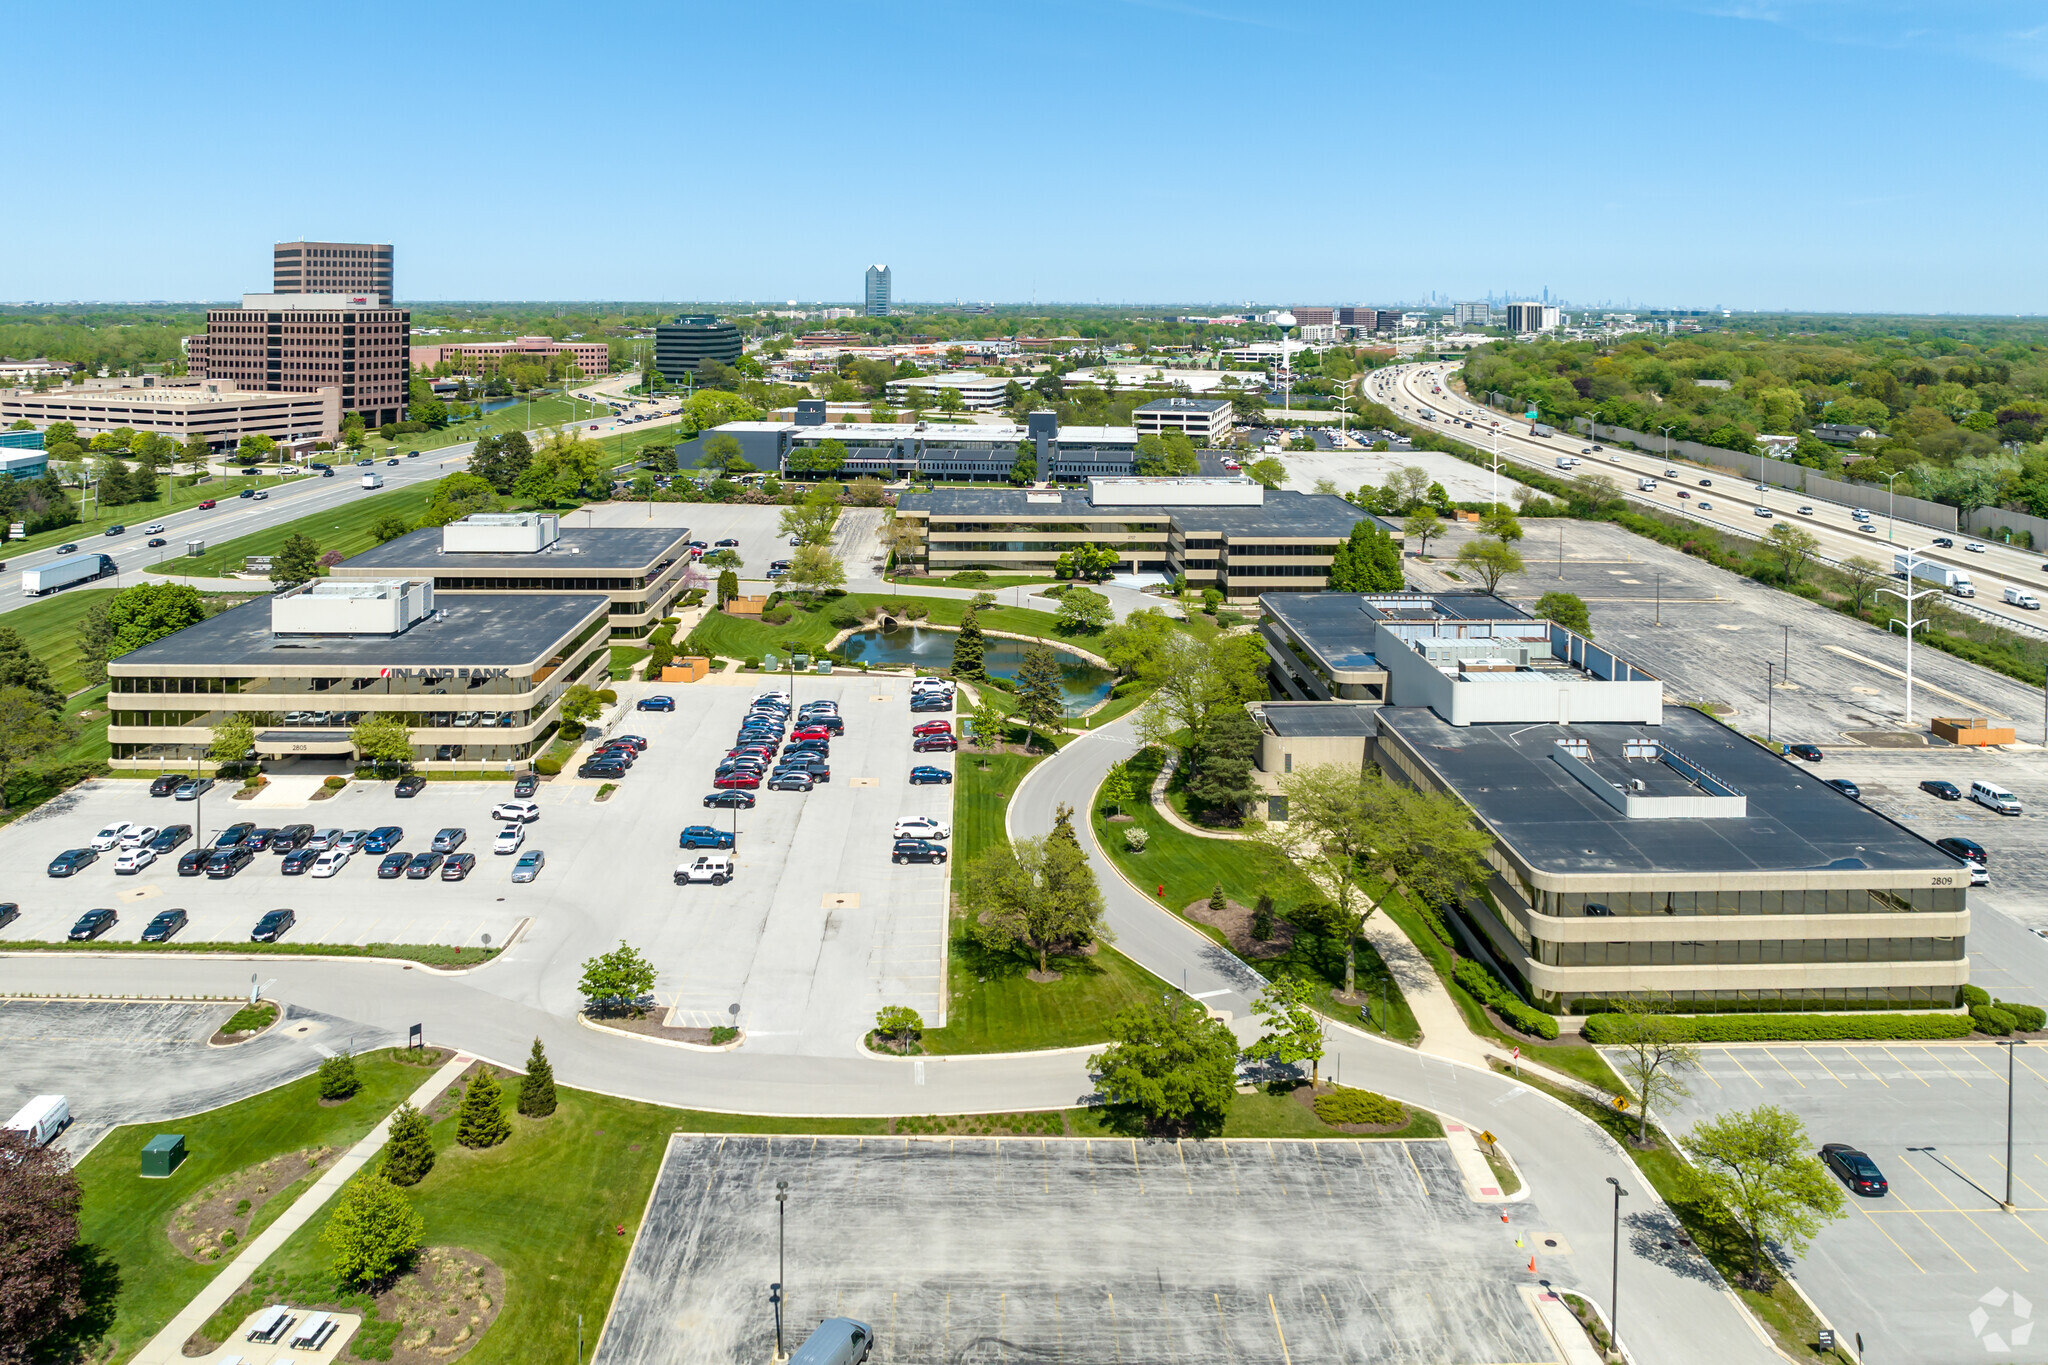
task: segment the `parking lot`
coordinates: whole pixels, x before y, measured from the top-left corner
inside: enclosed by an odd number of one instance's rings
[[[1883,1359],[1914,1365],[1940,1365],[1968,1358],[2020,1363],[2048,1360],[2048,1330],[2027,1330],[2028,1322],[2048,1316],[2048,1147],[2040,1133],[2048,1108],[2048,1058],[2032,1047],[2015,1048],[2017,1125],[2014,1164],[2016,1213],[2003,1212],[2007,1087],[2005,1050],[1989,1044],[1872,1044],[1711,1048],[1675,1128],[1714,1113],[1771,1102],[1800,1114],[1815,1144],[1846,1141],[1868,1153],[1888,1179],[1890,1192],[1875,1199],[1844,1189],[1848,1217],[1823,1229],[1797,1270],[1802,1284],[1838,1328],[1883,1344]]]
[[[737,539],[742,568],[738,571],[743,580],[764,580],[771,561],[791,556],[794,552],[778,529],[782,510],[779,506],[705,503],[598,503],[571,514],[570,525],[620,528],[658,526],[688,528],[692,538],[713,546],[721,539]]]
[[[286,1019],[263,1035],[229,1048],[208,1047],[206,1042],[235,1011],[237,1005],[181,1002],[95,1002],[0,999],[0,1055],[8,1059],[0,1072],[0,1121],[38,1094],[63,1094],[69,1102],[73,1122],[56,1144],[76,1159],[111,1128],[126,1123],[166,1120],[201,1112],[256,1094],[313,1071],[326,1054],[361,1051],[399,1041],[348,1021],[286,1007]]]
[[[106,906],[121,914],[107,940],[135,940],[156,910],[177,906],[191,914],[184,941],[243,941],[263,911],[290,906],[299,918],[284,942],[481,944],[484,933],[497,945],[529,919],[521,958],[550,964],[564,1011],[581,961],[626,939],[661,968],[657,997],[680,1005],[679,1024],[731,1023],[730,1005],[739,1003],[752,1048],[854,1052],[881,1005],[908,1004],[934,1025],[941,1020],[947,866],[891,863],[893,824],[902,816],[929,815],[951,824],[951,786],[909,786],[909,770],[920,762],[952,770],[952,754],[912,754],[907,682],[846,673],[796,678],[795,701],[838,700],[846,732],[830,744],[830,780],[809,793],[758,790],[754,810],[707,810],[702,803],[756,687],[629,685],[607,732],[644,735],[650,746],[605,802],[596,800],[602,783],[566,775],[541,785],[524,848],[547,855],[537,881],[512,884],[512,857],[492,854],[492,806],[510,797],[509,782],[431,782],[414,798],[398,799],[390,782],[355,782],[331,799],[258,807],[208,794],[202,815],[209,834],[237,820],[359,829],[401,825],[404,852],[424,851],[439,828],[464,827],[478,866],[463,882],[377,878],[378,856],[357,854],[336,877],[284,876],[270,852],[230,880],[177,876],[171,859],[131,876],[116,876],[109,855],[69,879],[43,874],[51,858],[119,819],[159,824],[193,820],[193,803],[148,797],[141,781],[101,779],[0,830],[0,855],[17,873],[7,895],[23,908],[0,942],[61,938],[83,910]],[[680,829],[693,823],[737,830],[735,880],[723,887],[673,885]],[[677,712],[635,712],[631,702],[656,691],[676,697]]]
[[[1305,492],[1312,490],[1319,479],[1329,478],[1341,492],[1351,493],[1367,482],[1383,487],[1397,471],[1410,466],[1424,467],[1432,480],[1441,483],[1453,501],[1487,501],[1494,488],[1492,473],[1449,455],[1430,450],[1400,449],[1381,452],[1364,449],[1319,449],[1313,452],[1283,452],[1278,456],[1289,470],[1285,487]],[[1515,487],[1511,463],[1503,459],[1499,483],[1499,498],[1512,504]]]
[[[899,1139],[711,1137],[675,1135],[594,1361],[606,1365],[658,1360],[688,1365],[765,1361],[774,1347],[766,1285],[778,1279],[775,1182],[787,1179],[787,1334],[794,1345],[827,1316],[854,1316],[875,1328],[874,1361],[1335,1361],[1445,1365],[1556,1361],[1558,1354],[1519,1292],[1536,1281],[1495,1207],[1472,1204],[1443,1142],[1219,1141],[1167,1143],[1074,1139]],[[1533,1205],[1517,1206],[1522,1229],[1543,1226]]]

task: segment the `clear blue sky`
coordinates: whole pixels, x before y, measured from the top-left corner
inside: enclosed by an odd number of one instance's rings
[[[1971,0],[1719,0],[1536,4],[1257,3],[1247,0],[1031,0],[1001,4],[410,4],[145,6],[121,0],[93,7],[23,6],[7,22],[8,209],[0,299],[216,299],[267,287],[270,243],[294,237],[395,242],[401,299],[854,299],[867,263],[891,263],[900,299],[1378,302],[1542,289],[1573,301],[1860,311],[2048,313],[2041,140],[2048,86],[2048,10]]]

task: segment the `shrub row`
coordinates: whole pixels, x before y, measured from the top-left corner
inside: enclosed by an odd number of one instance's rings
[[[1461,958],[1454,964],[1453,975],[1458,984],[1489,1007],[1514,1029],[1530,1036],[1554,1040],[1560,1035],[1556,1020],[1546,1013],[1530,1007],[1505,985],[1493,971],[1475,959]]]
[[[1956,1015],[1863,1014],[1859,1015],[1760,1014],[1705,1017],[1669,1016],[1681,1040],[1696,1042],[1735,1042],[1865,1040],[1924,1040],[1962,1038],[1972,1033],[1972,1020]],[[1618,1015],[1595,1015],[1586,1020],[1582,1033],[1587,1042],[1598,1045],[1614,1042]]]
[[[1391,1124],[1405,1122],[1406,1110],[1398,1102],[1371,1091],[1339,1087],[1313,1100],[1313,1108],[1318,1117],[1329,1124]]]

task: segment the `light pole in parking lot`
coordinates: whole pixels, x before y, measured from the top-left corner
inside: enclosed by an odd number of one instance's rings
[[[2016,1211],[2013,1193],[2013,1129],[2014,1107],[2014,1047],[2027,1044],[2025,1039],[1995,1040],[1995,1045],[2005,1047],[2008,1052],[2008,1097],[2006,1159],[2006,1187],[2003,1207],[2008,1213]]]
[[[1877,589],[1878,594],[1899,597],[1907,612],[1906,620],[1891,618],[1888,625],[1901,625],[1905,628],[1906,646],[1905,694],[1905,723],[1909,729],[1912,725],[1913,649],[1914,630],[1928,623],[1926,616],[1914,620],[1913,605],[1920,598],[1941,592],[1942,588],[1932,587],[1915,592],[1912,587],[1914,570],[1925,547],[1907,550],[1903,557],[1906,561],[1905,586],[1903,590],[1886,587]]]
[[[780,1361],[787,1359],[783,1338],[783,1307],[785,1298],[784,1287],[786,1276],[785,1236],[788,1181],[778,1179],[776,1199],[778,1209],[778,1280],[773,1287],[772,1300],[775,1308],[776,1340],[775,1360]]]
[[[1616,1178],[1610,1175],[1607,1180],[1614,1190],[1611,1278],[1609,1316],[1610,1343],[1619,1355],[1620,1349],[1618,1330],[1618,1267],[1619,1245],[1619,1201],[1628,1194]]]

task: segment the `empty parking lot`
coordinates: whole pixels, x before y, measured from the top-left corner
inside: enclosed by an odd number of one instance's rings
[[[765,1289],[777,1276],[776,1181],[788,1180],[788,1325],[794,1341],[827,1316],[851,1315],[875,1326],[874,1361],[1162,1361],[1549,1362],[1558,1355],[1519,1293],[1533,1281],[1496,1209],[1470,1203],[1443,1142],[1268,1141],[1134,1142],[1128,1140],[759,1138],[676,1135],[596,1356],[599,1365],[719,1365],[768,1359],[774,1343]],[[1525,1204],[1517,1217],[1527,1227],[1538,1214]]]
[[[1999,1209],[2005,1186],[2006,1051],[1988,1044],[1924,1045],[1890,1044],[1708,1048],[1693,1094],[1674,1124],[1681,1130],[1705,1115],[1772,1102],[1800,1114],[1814,1143],[1847,1142],[1869,1153],[1889,1180],[1889,1193],[1875,1199],[1844,1190],[1848,1217],[1823,1229],[1797,1271],[1802,1283],[1837,1327],[1885,1343],[1885,1360],[1931,1364],[1969,1359],[2048,1361],[2048,1329],[2025,1330],[2032,1317],[2048,1315],[2048,1147],[2039,1136],[2048,1115],[2048,1058],[2037,1048],[2016,1048],[2015,1214]]]

